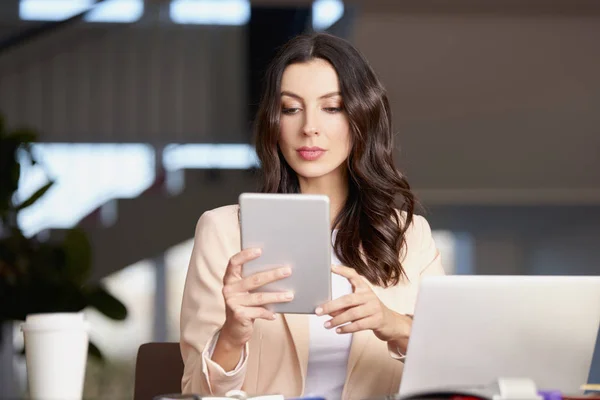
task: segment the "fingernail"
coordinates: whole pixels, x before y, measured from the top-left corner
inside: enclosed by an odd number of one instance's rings
[[[336,333],[341,333],[341,329],[339,328],[337,328],[336,331]]]
[[[258,255],[260,255],[262,250],[260,248],[256,248],[254,249],[253,250],[253,254]]]
[[[325,328],[329,328],[331,327],[331,323],[332,322],[329,321],[325,322],[324,326]]]
[[[283,276],[287,276],[291,275],[291,268],[287,267],[281,270]]]
[[[284,295],[285,299],[286,299],[290,300],[294,298],[294,293],[290,292],[289,292]]]
[[[323,311],[324,310],[320,307],[316,308],[315,312],[317,315],[321,315]]]
[[[272,320],[275,320],[276,318],[276,314],[273,314],[271,317]]]

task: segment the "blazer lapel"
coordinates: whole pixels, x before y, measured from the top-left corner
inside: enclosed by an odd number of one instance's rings
[[[352,377],[359,372],[360,368],[359,361],[364,353],[371,336],[373,336],[372,331],[361,331],[353,334],[349,357],[348,359],[346,377],[342,398],[347,398],[347,393],[352,393],[352,383],[358,381]]]
[[[352,389],[352,383],[357,381],[352,375],[360,376],[361,367],[364,366],[360,361],[370,340],[379,340],[374,335],[372,331],[368,330],[354,333],[353,336],[347,367],[346,379],[344,387],[344,399],[346,393],[351,393]],[[387,303],[387,298],[388,291],[380,287],[373,285],[368,281],[370,287],[383,303]]]
[[[301,386],[302,392],[305,384],[308,363],[309,349],[309,331],[308,316],[303,314],[282,314],[285,320],[292,338],[298,360],[298,364],[302,379]]]
[[[359,361],[372,334],[372,331],[361,331],[353,334],[350,352],[347,365],[347,377],[349,377],[355,369],[357,364]]]

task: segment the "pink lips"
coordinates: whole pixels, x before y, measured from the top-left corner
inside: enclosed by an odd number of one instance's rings
[[[300,156],[304,159],[308,161],[312,161],[316,160],[322,156],[322,155],[327,151],[323,149],[318,147],[309,147],[303,146],[305,147],[302,147],[297,150]]]

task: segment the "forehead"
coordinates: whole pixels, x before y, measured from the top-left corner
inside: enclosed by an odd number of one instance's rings
[[[308,62],[292,64],[286,67],[282,75],[281,90],[292,92],[306,99],[311,98],[317,98],[327,93],[340,91],[338,77],[336,71],[330,63],[321,59],[315,59]]]

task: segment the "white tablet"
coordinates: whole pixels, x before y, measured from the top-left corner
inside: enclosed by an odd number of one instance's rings
[[[271,311],[283,313],[313,314],[316,307],[331,299],[331,235],[328,197],[323,195],[242,193],[239,198],[242,249],[254,247],[262,248],[262,254],[258,259],[250,261],[243,266],[244,276],[286,265],[292,267],[292,276],[264,286],[257,291],[269,292],[290,291],[294,292],[294,300],[288,303],[272,304],[268,306]]]

